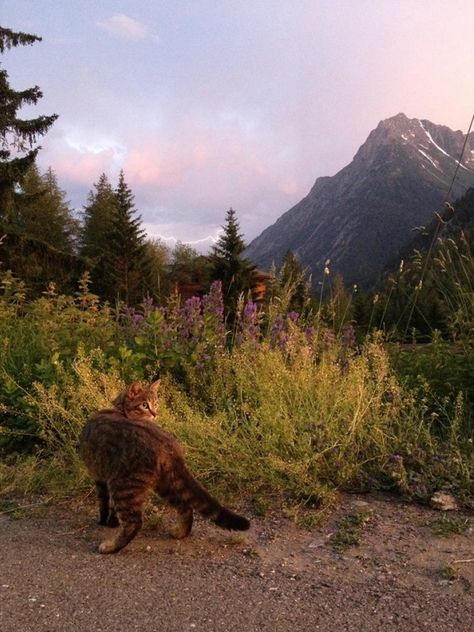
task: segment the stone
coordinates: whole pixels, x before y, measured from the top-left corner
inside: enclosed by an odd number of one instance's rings
[[[454,496],[447,492],[438,491],[434,493],[430,500],[430,504],[432,508],[442,511],[456,511],[459,509],[458,504]]]

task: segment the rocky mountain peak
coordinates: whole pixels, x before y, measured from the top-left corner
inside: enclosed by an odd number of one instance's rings
[[[451,201],[461,196],[470,187],[474,186],[474,132],[468,138],[462,161],[457,171],[454,186],[450,187],[464,143],[464,134],[424,119],[408,118],[403,112],[380,122],[357,152],[352,162],[333,177],[318,178],[307,196],[283,215],[248,246],[247,254],[259,267],[269,267],[274,261],[278,266],[289,248],[312,273],[314,281],[318,281],[326,259],[331,259],[333,270],[342,274],[346,282],[369,286],[374,283],[388,261],[396,258],[398,250],[411,238],[414,227],[427,223],[442,206],[451,187]]]

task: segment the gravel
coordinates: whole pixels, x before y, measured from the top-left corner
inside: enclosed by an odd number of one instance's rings
[[[402,504],[393,498],[380,496],[347,496],[328,524],[310,531],[299,529],[280,512],[253,519],[251,530],[244,536],[230,534],[197,519],[191,537],[179,542],[147,527],[119,554],[107,556],[97,554],[97,546],[107,530],[95,525],[94,508],[87,506],[55,506],[14,519],[7,513],[0,516],[0,631],[5,632],[123,632],[142,630],[166,632],[203,631],[357,631],[442,631],[471,632],[474,628],[474,557],[472,517],[467,533],[446,538],[433,535],[428,524],[440,515],[431,509]],[[330,544],[343,516],[370,511],[371,517],[361,528],[359,544],[338,552]],[[455,569],[453,579],[446,579],[445,567]]]

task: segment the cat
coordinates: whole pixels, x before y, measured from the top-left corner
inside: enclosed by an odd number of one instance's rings
[[[99,524],[111,527],[120,527],[115,538],[103,541],[99,547],[99,553],[115,553],[124,547],[136,536],[142,525],[144,504],[149,491],[153,490],[177,510],[179,521],[173,537],[183,538],[190,534],[193,522],[193,510],[196,510],[222,528],[233,530],[247,530],[251,524],[247,519],[224,507],[192,476],[185,463],[181,447],[175,437],[155,424],[157,381],[145,387],[136,381],[123,391],[112,403],[112,408],[100,410],[91,416],[81,432],[79,443],[79,451],[96,486],[99,503]]]

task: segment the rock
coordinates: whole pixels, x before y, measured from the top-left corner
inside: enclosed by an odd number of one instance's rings
[[[442,511],[456,511],[459,509],[458,504],[454,496],[446,492],[439,491],[434,493],[430,500],[430,504],[432,508]]]

